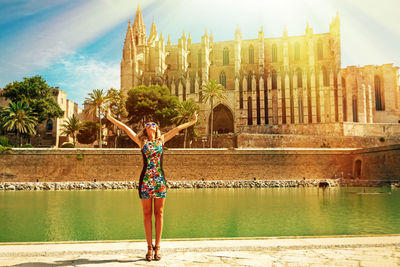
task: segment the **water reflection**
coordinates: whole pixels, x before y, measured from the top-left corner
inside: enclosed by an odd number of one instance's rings
[[[389,188],[330,188],[326,189],[310,188],[244,188],[239,189],[170,189],[166,201],[163,238],[213,237],[247,237],[270,236],[373,234],[400,234],[400,190],[393,190]],[[14,192],[4,191],[0,192],[0,242],[83,240],[103,240],[144,239],[144,235],[141,208],[136,190],[114,191],[24,191]],[[363,191],[369,192],[391,192],[391,194],[356,194]]]

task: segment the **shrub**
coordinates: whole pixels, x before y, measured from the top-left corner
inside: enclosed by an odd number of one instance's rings
[[[7,147],[0,145],[0,154],[11,154],[13,153],[12,148],[13,147]]]
[[[10,143],[9,145],[9,140],[8,138],[4,136],[0,136],[0,145],[4,147],[11,147]]]
[[[61,147],[62,148],[74,148],[74,145],[72,143],[68,142],[64,142]]]
[[[33,145],[28,143],[23,145],[22,144],[22,148],[33,148]]]

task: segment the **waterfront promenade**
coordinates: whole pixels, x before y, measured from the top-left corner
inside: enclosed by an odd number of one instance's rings
[[[38,243],[0,244],[0,266],[133,266],[138,265],[161,266],[372,266],[387,267],[400,265],[400,235],[386,235],[384,236],[326,237],[288,238],[219,239],[203,239],[163,240],[162,245],[163,259],[159,262],[145,262],[144,257],[146,245],[144,241],[118,241],[84,242]]]

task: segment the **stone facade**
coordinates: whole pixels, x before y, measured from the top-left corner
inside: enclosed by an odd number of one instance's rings
[[[333,18],[327,33],[315,34],[310,26],[306,26],[305,35],[297,36],[289,36],[285,26],[282,36],[277,38],[265,38],[262,26],[257,39],[243,40],[241,30],[237,27],[233,41],[215,42],[212,33],[205,32],[201,39],[201,43],[192,43],[191,35],[186,36],[184,31],[177,45],[172,45],[169,35],[166,44],[162,33],[158,34],[154,21],[148,37],[139,6],[133,24],[129,22],[124,44],[121,65],[121,91],[126,92],[134,86],[143,84],[148,85],[155,84],[167,86],[173,94],[183,100],[191,98],[199,102],[202,112],[200,129],[203,133],[209,133],[209,103],[200,103],[200,89],[202,85],[211,79],[216,80],[226,88],[225,100],[214,105],[215,116],[214,129],[220,133],[235,132],[252,132],[259,126],[266,128],[276,125],[314,124],[351,122],[374,123],[396,123],[400,120],[398,74],[398,68],[390,65],[341,68],[341,48],[340,21],[338,15]]]
[[[74,114],[80,119],[83,115],[82,109],[78,105],[78,104],[68,99],[66,92],[62,91],[57,86],[52,89],[54,99],[60,107],[64,112],[64,116],[60,118],[55,118],[49,119],[37,126],[37,135],[31,138],[31,142],[34,146],[39,147],[50,147],[54,146],[56,147],[61,146],[63,142],[72,142],[72,138],[62,135],[61,130],[62,126],[66,120]],[[7,107],[10,101],[3,96],[4,90],[0,88],[0,107]],[[10,134],[6,136],[11,140],[15,139],[14,135]]]

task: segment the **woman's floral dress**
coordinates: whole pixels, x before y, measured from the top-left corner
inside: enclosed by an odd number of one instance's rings
[[[167,190],[166,186],[166,182],[163,171],[162,167],[163,151],[163,147],[162,143],[158,138],[152,142],[146,142],[141,151],[143,156],[143,160],[144,166],[140,177],[139,188],[139,196],[141,199],[156,198],[165,198]]]

